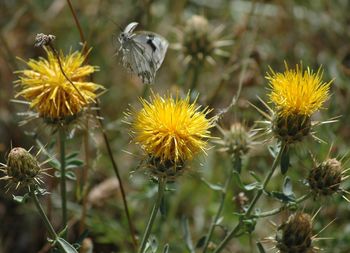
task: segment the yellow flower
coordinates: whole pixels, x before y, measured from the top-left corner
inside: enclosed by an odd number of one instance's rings
[[[64,71],[68,78],[73,82],[74,86],[66,79],[61,70],[57,59],[52,51],[45,49],[47,55],[47,59],[41,58],[38,60],[30,59],[27,63],[28,69],[15,72],[19,75],[19,79],[15,82],[21,89],[16,95],[16,97],[23,96],[30,104],[30,108],[35,111],[48,122],[55,122],[65,120],[74,117],[78,114],[90,103],[94,102],[97,96],[96,91],[103,88],[102,86],[86,80],[88,76],[98,70],[98,68],[90,65],[83,65],[87,56],[78,51],[65,55],[61,52],[59,56]]]
[[[140,111],[135,113],[132,125],[132,129],[135,135],[135,141],[152,157],[160,159],[161,163],[169,162],[174,163],[181,162],[193,158],[194,154],[206,150],[207,143],[206,139],[211,138],[209,129],[214,125],[215,118],[206,119],[206,115],[211,111],[206,108],[202,110],[194,103],[190,103],[189,94],[185,99],[173,98],[169,95],[163,98],[158,94],[153,94],[150,102],[141,98],[141,103],[143,107]]]
[[[277,108],[277,111],[281,116],[286,117],[292,115],[296,115],[311,116],[313,113],[321,108],[323,103],[328,99],[331,81],[327,83],[322,81],[322,71],[320,67],[316,74],[308,68],[304,72],[301,66],[296,65],[296,70],[289,69],[287,64],[285,64],[286,69],[284,73],[275,73],[271,68],[271,73],[266,77],[269,81],[269,84],[271,88],[271,93],[269,94],[270,100]]]

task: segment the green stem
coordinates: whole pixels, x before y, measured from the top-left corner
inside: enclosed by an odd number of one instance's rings
[[[60,171],[61,175],[60,176],[61,196],[62,216],[63,229],[64,228],[66,228],[67,224],[67,207],[66,186],[66,174],[65,147],[65,138],[66,140],[65,130],[63,127],[59,127],[59,132],[60,152]]]
[[[254,215],[254,218],[259,218],[271,216],[279,213],[286,209],[288,209],[291,205],[298,204],[306,200],[312,196],[312,192],[310,192],[305,195],[304,195],[296,200],[295,203],[288,204],[272,210],[260,213],[261,214]]]
[[[159,209],[162,199],[165,189],[166,184],[166,180],[162,178],[160,178],[158,182],[158,193],[156,201],[154,205],[144,233],[143,236],[140,248],[139,249],[138,253],[143,253],[145,249],[147,242],[153,226],[154,222],[155,219]]]
[[[51,238],[51,239],[55,240],[57,237],[57,235],[54,229],[44,211],[34,191],[32,190],[29,191],[30,196],[33,200],[37,209],[38,210],[40,215],[43,220]]]
[[[191,95],[193,95],[198,83],[198,80],[200,71],[202,64],[203,63],[200,62],[196,63],[193,67],[193,72],[192,81],[190,87],[190,91]]]
[[[269,182],[277,167],[280,162],[282,155],[283,152],[285,148],[286,147],[284,143],[282,143],[281,147],[271,167],[270,171],[266,177],[265,178],[262,186],[257,192],[247,210],[234,229],[232,229],[224,239],[218,246],[213,253],[217,253],[221,252],[230,240],[235,237],[236,234],[239,230],[243,223],[242,221],[250,217],[250,215],[253,209],[265,190],[267,185]]]
[[[146,98],[149,94],[150,88],[150,84],[144,84],[143,90],[142,93],[142,98]]]
[[[211,238],[216,225],[217,225],[217,222],[221,215],[226,197],[228,188],[231,183],[233,176],[235,170],[236,172],[236,168],[230,168],[230,172],[225,182],[224,187],[221,193],[220,199],[220,203],[218,209],[209,229],[208,233],[206,237],[204,245],[203,252],[204,253],[206,252]]]

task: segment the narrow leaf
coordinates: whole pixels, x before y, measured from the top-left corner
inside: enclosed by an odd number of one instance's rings
[[[260,242],[255,243],[257,244],[257,246],[259,253],[266,253],[266,252],[264,248]]]
[[[282,153],[280,164],[281,170],[282,175],[286,174],[290,165],[290,160],[289,153],[287,148],[285,148]]]
[[[64,238],[58,237],[60,238],[56,238],[58,239],[56,240],[62,250],[66,253],[78,253],[78,252],[70,243],[63,239]]]
[[[201,178],[202,181],[211,189],[215,191],[223,191],[223,187],[220,185],[215,184],[208,182],[205,178]]]

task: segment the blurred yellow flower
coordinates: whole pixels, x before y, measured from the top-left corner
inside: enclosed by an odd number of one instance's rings
[[[331,81],[327,83],[322,81],[322,77],[323,73],[320,67],[316,74],[308,68],[303,72],[302,66],[296,65],[296,69],[289,69],[287,64],[285,64],[286,69],[284,73],[276,73],[270,68],[271,72],[265,77],[269,80],[269,84],[271,88],[271,93],[269,94],[270,100],[276,107],[277,111],[283,118],[292,115],[296,115],[311,116],[313,113],[321,108],[323,103],[328,99]]]
[[[207,107],[202,110],[195,103],[190,103],[189,94],[185,99],[173,98],[169,95],[163,98],[158,94],[153,94],[150,102],[141,98],[141,103],[143,107],[140,111],[135,113],[132,125],[132,129],[135,135],[135,141],[151,156],[160,159],[161,163],[168,162],[181,162],[193,158],[194,154],[200,151],[205,151],[207,144],[206,138],[211,138],[209,129],[214,126],[214,122],[215,118],[205,118],[210,111]]]
[[[16,95],[16,97],[23,96],[30,104],[30,108],[37,112],[39,116],[50,122],[55,122],[74,117],[78,114],[90,103],[94,102],[97,96],[96,91],[103,88],[103,86],[87,81],[88,76],[99,69],[94,66],[83,64],[87,56],[78,51],[64,55],[61,51],[59,57],[64,71],[68,78],[73,82],[74,86],[68,81],[62,73],[58,61],[53,52],[45,48],[47,55],[47,59],[41,58],[38,60],[30,59],[26,62],[28,69],[14,72],[19,75],[19,79],[15,83],[20,87],[20,91]]]

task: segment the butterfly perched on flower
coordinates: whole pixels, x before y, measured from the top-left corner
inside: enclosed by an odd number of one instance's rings
[[[133,22],[128,24],[124,30],[119,35],[118,39],[121,45],[119,51],[123,53],[122,60],[123,65],[130,71],[138,75],[144,84],[150,84],[154,81],[156,72],[159,68],[163,61],[169,44],[167,40],[162,36],[152,32],[146,31],[133,32],[138,24],[137,22]]]

